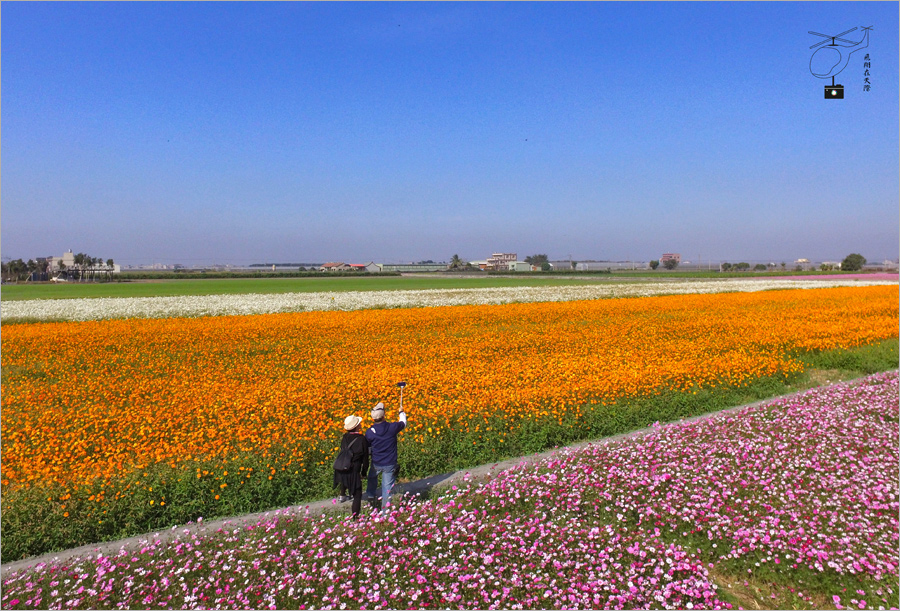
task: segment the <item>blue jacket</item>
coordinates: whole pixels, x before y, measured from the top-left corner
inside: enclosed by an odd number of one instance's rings
[[[406,427],[406,422],[388,422],[384,421],[373,425],[367,429],[365,436],[369,443],[372,453],[372,465],[387,466],[396,465],[398,461],[397,448],[397,434]]]

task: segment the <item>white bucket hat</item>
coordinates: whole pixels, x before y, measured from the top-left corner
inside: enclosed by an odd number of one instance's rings
[[[371,416],[373,420],[377,420],[385,417],[385,408],[383,402],[379,402],[371,411]]]
[[[361,424],[362,418],[358,416],[354,415],[350,415],[345,418],[344,423],[344,429],[347,431],[351,431]]]

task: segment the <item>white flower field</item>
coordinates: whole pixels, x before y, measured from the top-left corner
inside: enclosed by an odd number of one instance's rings
[[[154,318],[247,315],[308,311],[376,309],[539,302],[568,301],[651,296],[655,295],[744,292],[806,288],[882,285],[897,285],[896,281],[874,280],[844,280],[725,279],[701,281],[679,281],[539,287],[328,292],[119,298],[43,299],[1,302],[2,323],[25,321],[76,321],[129,318]]]

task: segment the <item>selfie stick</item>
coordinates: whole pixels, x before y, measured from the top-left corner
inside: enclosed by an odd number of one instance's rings
[[[400,404],[399,411],[403,411],[403,404],[402,406],[403,398],[403,390],[406,385],[406,381],[402,381],[397,383],[397,385],[400,389]]]

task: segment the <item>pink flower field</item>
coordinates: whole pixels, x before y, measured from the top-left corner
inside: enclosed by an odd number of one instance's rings
[[[299,517],[278,514],[245,530],[223,530],[203,537],[187,534],[170,543],[150,542],[140,551],[76,559],[59,566],[41,565],[3,578],[2,608],[487,608],[730,608],[740,605],[739,587],[766,586],[774,609],[785,603],[807,608],[885,608],[897,605],[898,551],[898,373],[888,372],[705,419],[659,427],[644,435],[557,453],[551,459],[502,472],[486,483],[471,481],[429,501],[403,503],[386,518],[372,517],[356,522],[341,514]]]
[[[817,280],[834,281],[835,279],[846,280],[883,281],[891,281],[896,282],[900,281],[900,276],[896,273],[861,273],[858,274],[822,275],[796,275],[785,277],[790,280]]]

